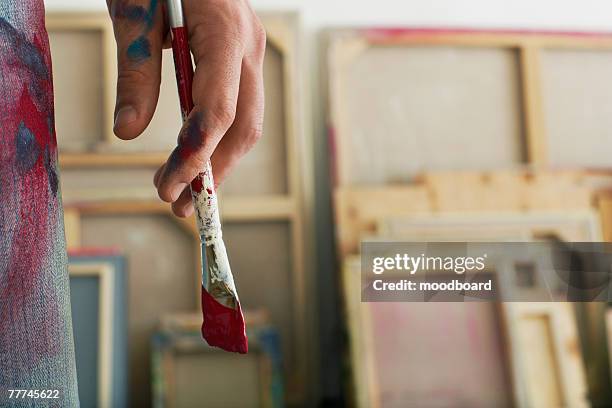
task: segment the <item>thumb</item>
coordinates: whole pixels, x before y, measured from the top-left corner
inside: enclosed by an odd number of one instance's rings
[[[112,0],[109,5],[117,45],[118,69],[117,96],[114,117],[114,133],[122,139],[133,139],[142,133],[152,119],[158,101],[161,76],[161,57],[163,37],[163,20],[161,4],[160,0],[143,0],[133,1],[128,5],[126,0]]]

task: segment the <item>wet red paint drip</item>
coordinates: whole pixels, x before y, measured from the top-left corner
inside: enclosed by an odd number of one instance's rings
[[[246,333],[245,323],[239,301],[237,304],[237,309],[233,309],[220,304],[202,287],[202,310],[204,319],[201,331],[204,338],[209,345],[220,348],[227,351],[245,354],[248,352],[248,339]]]

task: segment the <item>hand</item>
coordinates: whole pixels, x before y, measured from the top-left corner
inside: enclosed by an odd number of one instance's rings
[[[183,0],[191,48],[196,66],[192,91],[195,107],[179,134],[178,144],[165,164],[158,169],[154,181],[161,199],[172,204],[173,213],[186,218],[193,212],[189,184],[204,167],[205,163],[211,159],[216,183],[220,184],[243,155],[250,150],[262,135],[264,106],[263,67],[266,39],[264,28],[246,0]],[[107,0],[118,47],[118,77],[114,132],[120,138],[126,140],[135,138],[142,133],[152,119],[159,96],[162,48],[168,48],[170,44],[167,27],[163,17],[162,0]]]

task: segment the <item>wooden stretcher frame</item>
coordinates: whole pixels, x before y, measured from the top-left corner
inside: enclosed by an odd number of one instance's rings
[[[48,33],[56,31],[83,33],[98,33],[100,37],[100,49],[103,66],[101,68],[102,76],[101,80],[104,85],[101,90],[102,96],[102,117],[111,118],[115,105],[114,90],[116,86],[115,80],[117,76],[116,53],[116,45],[111,21],[107,13],[47,13],[45,22]],[[79,162],[83,165],[91,165],[96,162],[95,155],[89,153],[82,157],[78,154],[68,154],[66,158],[67,163],[74,161]],[[103,138],[100,142],[108,142],[113,137],[113,125],[112,120],[102,120],[102,132]],[[122,156],[113,155],[113,161],[124,161]],[[162,155],[158,155],[157,159],[163,159]]]
[[[543,318],[547,322],[546,331],[549,333],[553,368],[552,372],[546,372],[547,377],[554,377],[558,385],[557,395],[552,397],[561,402],[562,406],[581,407],[589,407],[585,369],[580,350],[580,341],[577,330],[572,303],[536,302],[517,302],[505,305],[508,324],[512,327],[509,332],[513,360],[523,382],[517,389],[517,405],[525,408],[539,405],[536,400],[537,396],[530,392],[529,377],[524,363],[530,359],[537,357],[530,353],[537,352],[524,345],[520,339],[520,324],[527,319],[534,318]]]
[[[509,302],[500,304],[499,312],[504,329],[506,359],[511,373],[514,402],[519,407],[533,407],[535,397],[524,382],[526,377],[525,357],[530,351],[521,346],[521,319],[540,314],[562,325],[551,324],[548,328],[551,335],[553,362],[560,372],[554,373],[560,384],[556,398],[569,406],[588,406],[586,376],[581,354],[573,306],[568,303],[555,303]],[[479,240],[479,232],[477,227],[485,225],[499,231],[501,240],[533,240],[543,233],[551,233],[570,241],[589,239],[599,241],[600,232],[595,213],[586,211],[572,214],[529,213],[499,214],[496,218],[493,214],[477,215],[454,214],[436,215],[415,215],[404,217],[381,218],[378,224],[380,235],[375,237],[375,241],[396,240],[414,241],[416,237],[408,231],[411,225],[421,231],[431,227],[440,240],[446,241],[445,231],[451,234],[451,240]],[[366,303],[361,302],[361,276],[359,259],[355,256],[347,256],[344,262],[342,275],[350,341],[350,352],[353,371],[353,390],[359,407],[380,406],[373,353],[373,342],[369,310]],[[495,273],[505,275],[511,272],[512,265],[496,265]],[[574,231],[566,231],[562,228],[564,223],[573,223]],[[399,222],[403,225],[393,229],[389,224]],[[470,224],[477,228],[470,234]],[[501,282],[509,276],[503,276],[497,280]],[[536,283],[544,278],[536,275]],[[487,235],[486,241],[491,241],[491,236]],[[435,241],[435,237],[427,236]]]
[[[290,191],[300,168],[298,149],[302,137],[299,121],[297,96],[299,89],[297,82],[297,34],[295,28],[298,24],[296,15],[292,13],[261,13],[260,15],[266,29],[268,43],[281,53],[283,58],[283,78],[284,86],[283,105],[285,126],[284,133],[286,140],[286,158],[288,171],[290,175]],[[102,88],[104,117],[111,117],[115,107],[114,91],[116,84],[114,79],[117,75],[116,58],[116,48],[112,25],[107,13],[49,12],[46,17],[46,25],[49,32],[57,31],[98,32],[101,36],[101,48],[104,65],[103,70]],[[60,165],[65,168],[74,167],[78,168],[91,167],[139,167],[158,166],[164,163],[168,156],[168,152],[143,153],[133,152],[119,153],[115,152],[111,153],[85,152],[81,153],[68,153],[60,154]],[[115,139],[112,120],[104,120],[103,142],[112,143]]]
[[[80,229],[81,217],[89,215],[166,215],[180,226],[186,234],[192,237],[194,244],[194,254],[196,265],[201,265],[200,254],[200,240],[194,218],[179,218],[173,215],[169,206],[161,201],[147,201],[112,200],[103,202],[85,202],[67,205],[65,209],[66,234],[70,249],[80,248]],[[263,199],[243,200],[229,197],[226,201],[221,200],[221,213],[224,221],[229,222],[270,221],[285,221],[289,223],[291,237],[295,241],[296,234],[294,221],[298,215],[293,211],[289,212],[286,208],[280,208],[275,211],[271,211],[267,203],[262,203]],[[294,377],[288,377],[289,385],[293,385],[293,389],[287,388],[288,392],[294,391],[294,395],[288,395],[288,398],[301,398],[297,393],[301,391],[298,387],[303,382],[304,359],[307,358],[305,348],[307,326],[303,319],[298,321],[298,316],[305,316],[305,303],[296,300],[294,304],[294,333],[296,340],[295,350],[296,372]],[[302,299],[305,288],[303,284],[296,276],[296,268],[297,258],[292,253],[292,290],[297,300]],[[194,270],[194,296],[198,305],[200,301],[200,273]],[[301,244],[298,240],[292,247],[293,252]]]
[[[306,207],[305,201],[304,170],[308,170],[300,152],[304,147],[299,97],[301,90],[298,64],[299,20],[297,14],[289,12],[264,12],[259,14],[266,29],[268,43],[282,55],[284,130],[287,183],[286,194],[268,194],[257,196],[244,196],[236,195],[220,197],[221,215],[225,221],[285,221],[289,223],[291,238],[293,295],[295,315],[296,369],[291,371],[287,384],[287,397],[289,402],[301,403],[312,383],[313,350],[309,339],[313,337],[314,324],[313,315],[306,306],[307,295],[312,289],[312,284],[305,273],[310,247],[310,230],[305,227]],[[147,194],[136,191],[119,193],[110,189],[106,191],[77,191],[78,202],[67,203],[66,218],[74,227],[67,226],[69,247],[79,247],[78,223],[80,214],[143,213],[170,214],[168,205],[151,200],[142,200]],[[104,103],[105,115],[114,110],[114,90],[116,73],[116,48],[111,23],[106,13],[47,13],[47,30],[92,31],[101,33],[104,64]],[[167,160],[167,153],[116,153],[83,152],[79,153],[60,153],[60,165],[61,169],[102,168],[156,168]],[[198,240],[194,219],[176,221]],[[115,139],[112,129],[112,121],[105,121],[105,143]]]
[[[154,386],[154,407],[159,408],[176,406],[172,403],[176,398],[175,383],[173,375],[175,371],[176,355],[182,352],[197,353],[220,353],[220,351],[201,343],[199,330],[194,333],[185,333],[180,335],[161,332],[154,335],[152,357],[155,374],[160,377]],[[270,328],[263,327],[248,333],[250,346],[249,354],[253,353],[257,355],[260,374],[260,406],[266,408],[280,408],[284,405],[284,401],[280,402],[276,398],[282,385],[279,381],[281,377],[281,368],[274,353],[280,353],[280,350],[268,350],[263,346],[265,331]],[[280,393],[282,398],[282,390]]]
[[[382,401],[380,400],[374,352],[374,338],[371,312],[368,303],[361,301],[362,281],[360,258],[356,256],[348,256],[343,261],[341,277],[343,285],[344,311],[348,328],[350,361],[351,367],[351,399],[351,405],[360,408],[382,408]],[[496,316],[502,324],[503,330],[506,326],[503,304],[494,306]],[[503,354],[504,366],[513,366],[513,362],[507,359],[506,353]],[[514,383],[508,387],[511,395]],[[501,344],[504,349],[507,345]],[[514,376],[511,381],[515,381]]]
[[[595,210],[566,212],[519,212],[503,214],[486,213],[482,214],[453,214],[419,215],[381,219],[379,223],[379,233],[385,237],[391,237],[395,240],[414,240],[419,238],[410,229],[421,232],[431,228],[434,233],[426,238],[434,241],[459,240],[480,240],[488,242],[492,240],[489,234],[485,239],[478,236],[483,232],[500,231],[500,238],[507,240],[514,234],[516,241],[530,241],[551,235],[568,242],[600,242],[602,237],[600,224]],[[536,315],[540,315],[553,322],[548,328],[551,338],[553,361],[558,370],[554,375],[559,382],[557,399],[565,405],[580,407],[588,406],[586,374],[577,329],[577,317],[574,313],[579,311],[586,314],[587,321],[599,313],[600,304],[580,304],[575,306],[566,302],[508,302],[502,304],[507,340],[507,349],[510,355],[515,401],[518,407],[530,407],[538,404],[525,381],[527,375],[525,361],[530,350],[522,347],[520,337],[520,320]],[[586,349],[597,347],[597,338],[591,335],[585,337],[587,344]],[[505,265],[497,272],[507,275],[513,265]],[[475,228],[470,235],[470,224]]]
[[[580,171],[570,172],[516,170],[492,172],[439,172],[426,174],[413,184],[364,187],[340,187],[335,190],[334,205],[336,224],[336,239],[341,257],[357,252],[361,236],[375,233],[379,220],[397,217],[408,217],[425,215],[464,214],[468,216],[481,213],[496,214],[511,212],[576,212],[600,210],[604,238],[612,231],[612,225],[608,225],[602,209],[609,204],[605,196],[600,196],[599,189],[608,188],[612,183],[612,179],[606,174],[596,187],[591,186],[590,175]]]
[[[396,240],[406,239],[410,241],[417,240],[421,232],[433,232],[426,238],[435,241],[446,241],[456,239],[463,241],[478,240],[483,242],[496,241],[512,237],[517,240],[524,241],[532,241],[552,233],[565,242],[601,242],[601,231],[595,211],[568,211],[547,212],[526,211],[520,212],[505,212],[478,214],[466,214],[450,213],[431,215],[381,218],[378,224],[378,233],[383,236],[388,236]],[[571,227],[566,231],[564,227]]]
[[[68,265],[69,275],[74,277],[87,276],[91,276],[96,277],[99,281],[99,294],[98,317],[99,321],[98,326],[99,333],[98,344],[99,349],[98,358],[98,407],[111,407],[112,396],[113,394],[112,383],[113,337],[113,288],[114,284],[113,271],[113,267],[110,263],[98,262],[93,263],[77,263]]]
[[[444,46],[503,49],[517,50],[520,76],[519,81],[522,97],[521,111],[523,120],[522,125],[526,139],[524,149],[527,153],[527,163],[539,167],[544,167],[548,162],[544,119],[540,61],[541,51],[548,48],[586,50],[612,50],[612,34],[600,33],[544,32],[530,31],[499,31],[444,29],[399,28],[395,29],[375,28],[367,29],[342,29],[331,32],[328,51],[330,122],[329,137],[336,153],[334,158],[336,186],[347,186],[347,175],[350,170],[350,151],[347,147],[350,143],[351,135],[346,126],[347,120],[344,110],[346,102],[342,100],[346,67],[358,56],[370,47],[377,46]]]
[[[548,219],[558,214],[560,218],[569,217],[578,220],[589,214],[590,221],[585,226],[585,231],[592,231],[592,241],[610,240],[612,225],[609,221],[612,207],[609,191],[610,175],[604,174],[594,183],[589,180],[594,176],[584,172],[562,172],[501,171],[497,172],[442,172],[426,174],[413,184],[378,187],[346,187],[335,189],[336,235],[341,260],[357,253],[362,237],[376,234],[382,220],[403,219],[430,220],[434,218],[447,221],[458,220],[464,223],[471,219],[479,218],[484,219],[511,213],[522,215],[529,214],[547,214]],[[605,398],[609,387],[596,379],[606,367],[602,367],[601,358],[602,305],[596,303],[577,308],[589,328],[584,338],[587,363],[589,367],[589,386],[594,398]],[[564,236],[568,240],[577,239],[571,236]]]

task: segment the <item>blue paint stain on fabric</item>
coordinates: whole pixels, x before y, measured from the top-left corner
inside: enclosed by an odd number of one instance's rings
[[[130,44],[127,50],[127,54],[130,59],[137,62],[141,62],[147,59],[151,56],[151,46],[149,41],[145,36],[141,36]]]
[[[51,116],[47,117],[47,125],[49,133],[53,138],[54,141],[55,139],[55,116],[53,115],[49,115]]]
[[[51,154],[48,146],[45,151],[45,166],[48,178],[49,184],[50,189],[54,197],[56,198],[59,187],[59,179],[57,171],[53,161],[52,160]]]
[[[35,137],[31,130],[27,128],[23,122],[21,122],[17,131],[16,138],[16,156],[19,166],[26,171],[31,169],[37,161],[41,152]]]
[[[4,39],[7,43],[11,45],[19,60],[15,61],[25,66],[40,79],[50,79],[50,74],[44,58],[40,50],[21,33],[16,29],[5,19],[0,17],[0,38]]]

